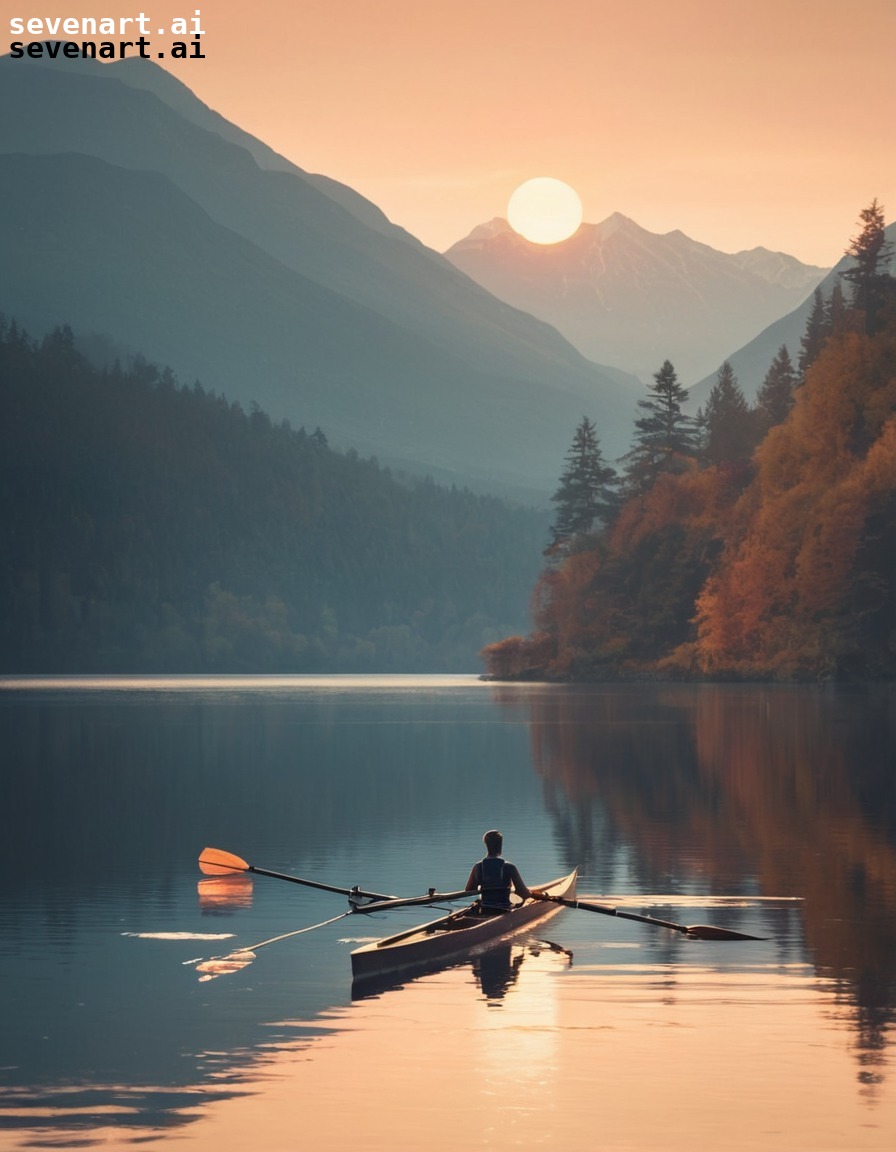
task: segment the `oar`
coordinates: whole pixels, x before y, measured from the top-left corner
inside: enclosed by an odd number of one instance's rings
[[[349,910],[322,922],[283,934],[243,948],[237,948],[226,955],[198,961],[194,960],[185,963],[194,964],[202,982],[206,982],[223,975],[242,970],[254,960],[258,949],[329,925],[350,915],[391,909],[404,906],[446,902],[470,896],[471,892],[438,893],[433,889],[423,896],[404,898],[388,898],[363,904],[352,904]],[[419,930],[415,927],[412,932]]]
[[[205,847],[199,858],[199,866],[202,872],[208,875],[227,875],[236,871],[253,873],[278,879],[317,889],[345,895],[350,898],[359,898],[377,901],[387,901],[395,898],[385,894],[365,891],[358,888],[344,888],[272,871],[251,865],[239,856],[216,848]]]
[[[696,925],[686,926],[652,917],[623,911],[612,907],[578,900],[546,895],[533,894],[538,898],[561,904],[568,907],[635,921],[676,931],[695,939],[712,940],[731,940],[754,941],[766,939],[711,925]]]
[[[475,891],[463,890],[446,893],[440,893],[431,888],[426,894],[412,897],[401,897],[389,898],[358,905],[352,908],[354,912],[368,914],[372,912],[385,911],[401,907],[420,905],[428,905],[446,903],[462,899],[473,899],[476,895]]]
[[[399,897],[363,890],[357,887],[349,889],[276,872],[250,865],[240,857],[220,849],[205,847],[199,858],[199,865],[202,872],[208,875],[227,875],[237,871],[254,873],[287,881],[314,888],[347,896],[354,912],[384,911],[393,908],[418,904],[446,903],[467,897],[473,897],[475,893],[465,890],[441,894],[431,887],[426,894],[412,897]],[[370,902],[365,904],[358,903],[361,898]]]

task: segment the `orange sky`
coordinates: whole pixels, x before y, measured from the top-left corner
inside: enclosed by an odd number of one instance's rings
[[[70,1],[63,10],[6,0],[8,14],[131,15],[143,10],[159,26],[170,14],[186,16],[201,8],[207,59],[167,65],[206,102],[305,168],[342,180],[373,200],[394,220],[440,251],[480,223],[504,212],[515,186],[534,175],[554,175],[577,188],[590,223],[619,210],[653,232],[677,229],[727,252],[760,244],[785,250],[811,263],[833,264],[855,232],[859,211],[876,196],[896,220],[896,85],[893,81],[896,5],[892,0],[691,0],[431,0],[215,0]]]

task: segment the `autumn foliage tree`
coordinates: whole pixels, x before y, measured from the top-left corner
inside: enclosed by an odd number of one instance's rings
[[[745,420],[731,369],[721,371],[704,424],[712,432],[702,458],[694,452],[693,429],[682,421],[681,389],[668,361],[655,378],[654,396],[642,406],[628,463],[626,500],[601,532],[592,533],[541,575],[534,598],[535,635],[514,644],[513,661],[561,680],[635,676],[742,677],[761,679],[896,679],[896,320],[880,282],[872,332],[866,323],[867,297],[816,296],[801,351],[799,377],[785,348],[779,349],[747,421],[761,441],[750,457],[743,447],[722,447],[723,414],[729,409]]]
[[[604,532],[565,557],[562,564],[543,571],[534,599],[535,637],[548,676],[560,679],[582,679],[637,675],[661,667],[674,676],[693,670],[693,605],[722,547],[724,527],[743,488],[744,473],[740,468],[698,469],[694,461],[688,471],[677,475],[665,474],[641,496],[628,500]],[[487,648],[486,659],[491,671],[496,670]],[[523,660],[532,666],[534,657]]]
[[[874,338],[853,331],[831,340],[810,370],[787,423],[772,429],[757,453],[758,475],[739,506],[723,558],[697,599],[697,660],[704,671],[812,677],[892,675],[896,668],[896,618],[894,614],[894,559],[896,515],[896,327]]]

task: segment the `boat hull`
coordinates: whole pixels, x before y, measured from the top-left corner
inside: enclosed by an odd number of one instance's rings
[[[544,922],[562,909],[563,905],[539,900],[526,900],[515,904],[509,912],[486,916],[476,915],[477,903],[456,912],[410,930],[364,945],[351,953],[353,980],[359,981],[421,969],[468,955],[500,940],[505,940],[539,922]],[[577,870],[568,875],[538,887],[549,894],[571,899],[575,897]]]

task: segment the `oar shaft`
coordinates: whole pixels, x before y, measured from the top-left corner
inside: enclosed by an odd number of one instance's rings
[[[361,889],[357,887],[346,888],[283,873],[252,865],[241,857],[221,849],[206,847],[200,855],[199,860],[200,869],[208,875],[226,875],[232,872],[249,872],[348,897],[353,911],[382,910],[403,905],[448,902],[471,895],[465,891],[440,893],[431,887],[426,895],[406,898]],[[370,905],[360,905],[357,900],[368,900],[374,902]]]
[[[627,912],[617,909],[613,909],[613,913],[616,917],[663,927],[684,933],[686,933],[690,930],[685,926],[670,922],[665,921],[651,916],[641,915]],[[579,904],[579,907],[583,907],[593,911],[595,906],[591,906],[584,904]]]
[[[440,893],[431,889],[427,894],[413,897],[403,897],[385,898],[372,903],[359,905],[354,908],[355,913],[363,913],[376,912],[417,905],[427,905],[447,903],[466,898],[471,899],[477,896],[475,892],[466,890],[444,893]]]
[[[762,938],[710,925],[694,925],[688,926],[666,921],[653,917],[623,911],[612,907],[579,900],[549,896],[545,898],[569,907],[607,915],[669,929],[694,938],[708,940],[761,940]]]
[[[578,900],[564,900],[563,902],[574,908],[599,913],[630,920],[664,927],[669,929],[685,933],[689,930],[684,926],[652,917],[623,911],[616,908]]]
[[[207,846],[199,856],[199,865],[202,872],[211,876],[227,875],[233,872],[250,872],[298,884],[304,886],[348,896],[376,900],[393,899],[389,895],[361,890],[357,887],[350,889],[277,872],[251,865],[241,857],[227,851]]]
[[[249,865],[247,870],[253,873],[298,884],[303,886],[348,896],[359,896],[366,899],[381,901],[394,899],[390,895],[357,889],[350,889],[280,873],[251,865]]]

